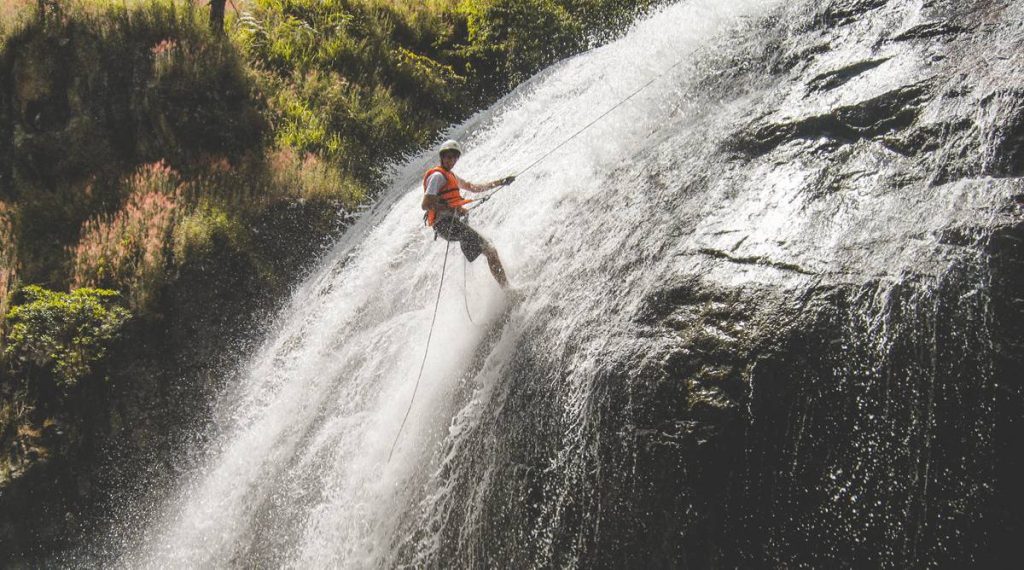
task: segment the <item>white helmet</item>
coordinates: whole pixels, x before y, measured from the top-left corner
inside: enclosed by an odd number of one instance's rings
[[[443,153],[447,151],[454,151],[461,155],[462,153],[462,149],[460,143],[455,140],[451,139],[446,141],[440,146],[439,153]]]

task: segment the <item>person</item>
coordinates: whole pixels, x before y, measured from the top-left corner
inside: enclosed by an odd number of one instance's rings
[[[491,273],[501,287],[507,289],[509,285],[508,278],[495,248],[475,230],[468,225],[465,219],[468,213],[464,207],[471,200],[464,199],[460,190],[478,193],[509,184],[516,178],[511,176],[484,184],[476,184],[463,180],[451,171],[462,154],[461,144],[454,140],[447,140],[439,149],[440,165],[427,171],[423,179],[424,196],[422,202],[426,223],[435,230],[435,234],[450,242],[459,242],[463,253],[470,263],[483,254],[487,260]]]

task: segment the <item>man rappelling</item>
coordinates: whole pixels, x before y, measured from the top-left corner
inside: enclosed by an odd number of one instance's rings
[[[429,170],[424,174],[423,185],[425,194],[422,203],[426,223],[435,230],[435,234],[450,242],[459,242],[463,253],[468,261],[472,262],[482,253],[487,260],[491,273],[502,288],[508,288],[509,284],[506,274],[495,248],[475,230],[466,223],[467,211],[464,206],[472,201],[462,197],[460,190],[479,193],[512,183],[516,177],[511,176],[484,184],[476,184],[463,180],[451,171],[461,155],[461,146],[456,140],[448,140],[440,146],[440,165]]]

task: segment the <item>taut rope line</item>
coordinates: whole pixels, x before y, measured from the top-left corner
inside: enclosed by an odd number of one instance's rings
[[[668,68],[648,81],[584,126],[563,141],[517,173],[514,177],[518,177],[528,171],[582,133],[651,85],[652,84],[666,75],[684,61],[683,57]],[[475,209],[485,203],[505,186],[501,186],[490,194],[475,202],[475,204],[467,207],[467,210]]]

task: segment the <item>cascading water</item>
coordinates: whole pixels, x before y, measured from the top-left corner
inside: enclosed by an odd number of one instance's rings
[[[1010,112],[994,103],[976,122],[976,147],[919,149],[911,131],[952,133],[958,114],[972,116],[971,106],[931,96],[928,81],[946,86],[932,46],[870,47],[879,35],[895,36],[930,16],[920,3],[851,2],[779,7],[780,2],[693,0],[669,7],[634,27],[623,39],[550,68],[455,132],[469,148],[455,170],[469,180],[487,180],[518,171],[654,76],[682,64],[524,175],[474,214],[471,222],[496,245],[522,300],[510,302],[480,263],[471,265],[463,294],[460,252],[453,248],[422,384],[391,463],[385,461],[410,399],[427,337],[444,249],[421,224],[419,177],[434,153],[407,164],[389,193],[335,247],[316,274],[300,287],[263,345],[219,402],[216,443],[135,544],[119,555],[120,565],[164,567],[277,566],[302,567],[535,567],[656,563],[680,566],[833,563],[861,559],[882,565],[915,565],[944,560],[974,560],[955,532],[982,517],[973,505],[949,510],[957,491],[983,502],[992,496],[990,469],[939,470],[941,440],[965,435],[962,453],[978,464],[993,454],[996,370],[988,244],[1008,215],[997,206],[1020,189],[1018,173],[992,172],[1003,158],[992,134]],[[972,72],[994,90],[1014,58]],[[980,156],[973,171],[956,171],[953,151]],[[989,33],[1014,46],[1020,39],[995,25]],[[866,15],[860,22],[844,21],[843,3]],[[843,58],[870,61],[850,71]],[[955,403],[972,409],[955,422]]]

